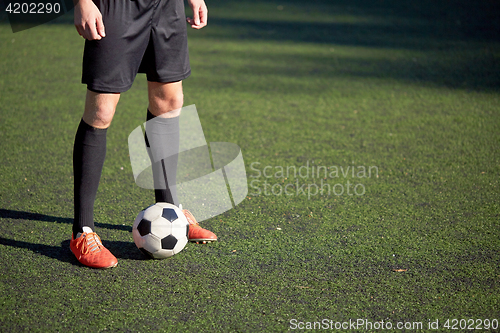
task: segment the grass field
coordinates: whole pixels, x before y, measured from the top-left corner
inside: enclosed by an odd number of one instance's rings
[[[181,253],[165,261],[147,260],[132,242],[131,225],[138,212],[153,202],[153,193],[135,185],[128,155],[127,136],[144,121],[147,103],[145,76],[139,75],[131,90],[122,95],[108,138],[108,149],[96,205],[96,225],[105,245],[118,257],[119,265],[112,270],[94,270],[81,266],[68,249],[73,213],[72,150],[74,135],[84,107],[85,87],[80,84],[83,43],[67,15],[50,24],[13,34],[4,16],[0,30],[0,332],[163,331],[280,332],[295,329],[292,323],[331,320],[335,323],[358,319],[395,324],[419,322],[404,331],[429,331],[428,322],[439,320],[439,331],[451,331],[443,326],[447,319],[500,319],[500,35],[499,4],[494,1],[404,1],[388,0],[366,1],[234,1],[210,0],[209,26],[200,31],[189,31],[192,76],[184,82],[185,105],[196,104],[207,141],[234,142],[241,147],[248,175],[249,195],[238,207],[201,224],[219,235],[219,242],[203,246],[189,244]],[[459,331],[493,331],[476,320],[473,326]],[[360,326],[350,331],[384,331]]]

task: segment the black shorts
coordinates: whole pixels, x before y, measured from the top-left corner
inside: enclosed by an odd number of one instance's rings
[[[106,36],[100,40],[85,42],[83,65],[82,83],[87,84],[88,90],[113,93],[124,92],[130,88],[137,73],[146,73],[148,81],[159,82],[173,82],[182,80],[190,76],[190,70],[187,39],[187,30],[183,0],[93,0],[102,13]]]

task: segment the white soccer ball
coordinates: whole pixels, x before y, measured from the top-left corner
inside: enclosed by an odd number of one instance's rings
[[[188,238],[189,224],[185,216],[177,206],[167,203],[157,203],[140,212],[136,218],[133,225],[132,233],[135,244],[146,255],[156,259],[162,259],[170,257],[178,253],[185,247],[188,242]]]

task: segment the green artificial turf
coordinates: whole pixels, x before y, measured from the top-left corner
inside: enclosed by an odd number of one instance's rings
[[[0,33],[0,332],[68,331],[211,331],[234,332],[287,331],[297,322],[367,320],[373,322],[423,322],[422,331],[429,331],[428,322],[439,320],[439,331],[446,331],[446,319],[500,319],[500,203],[500,36],[499,5],[493,1],[292,1],[235,1],[209,0],[209,25],[201,31],[189,31],[192,76],[184,82],[185,105],[196,104],[207,142],[230,142],[241,146],[248,178],[249,194],[237,208],[201,223],[219,236],[219,242],[207,245],[188,244],[179,255],[160,261],[146,259],[133,243],[130,229],[137,212],[154,202],[153,192],[135,186],[128,154],[127,136],[146,119],[147,93],[145,76],[139,75],[131,90],[122,95],[108,138],[108,149],[95,209],[96,227],[105,245],[119,258],[117,268],[99,271],[81,266],[68,249],[73,213],[72,143],[84,106],[85,87],[80,84],[83,44],[68,14],[52,23],[13,34],[4,15]],[[365,326],[350,331],[369,331]]]

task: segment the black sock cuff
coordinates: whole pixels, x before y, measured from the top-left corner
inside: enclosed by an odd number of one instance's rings
[[[92,132],[93,134],[100,135],[106,135],[107,131],[107,128],[103,129],[96,128],[86,123],[82,118],[79,125],[78,130],[78,132]]]

